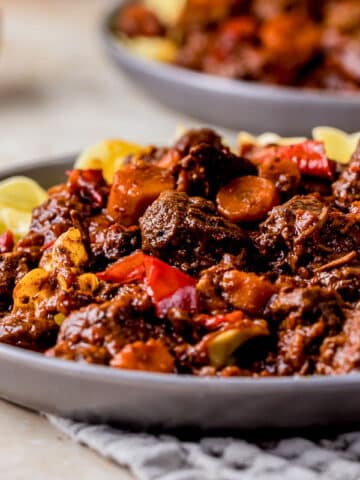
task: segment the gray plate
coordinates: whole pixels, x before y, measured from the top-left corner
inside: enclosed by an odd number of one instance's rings
[[[81,420],[111,422],[138,428],[180,429],[221,430],[251,430],[260,428],[293,429],[304,427],[314,427],[345,426],[351,429],[360,424],[360,374],[332,377],[251,379],[247,378],[201,378],[186,376],[166,375],[117,370],[107,367],[89,365],[52,359],[14,347],[0,344],[0,396],[27,407]],[[74,157],[50,161],[26,168],[8,169],[2,176],[21,174],[31,176],[46,188],[64,180],[64,171],[72,165]]]
[[[109,24],[116,10],[113,10],[106,18],[102,27],[102,37],[109,56],[118,67],[150,94],[169,106],[207,122],[229,128],[247,130],[257,133],[272,131],[284,135],[308,135],[314,126],[324,125],[335,126],[349,132],[360,130],[360,94],[346,94],[311,91],[227,79],[196,72],[144,59],[133,54],[110,33]]]

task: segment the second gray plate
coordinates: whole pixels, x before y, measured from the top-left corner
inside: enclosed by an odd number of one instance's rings
[[[107,51],[114,64],[151,95],[171,107],[207,122],[229,128],[247,130],[258,133],[270,130],[286,136],[310,134],[312,127],[325,125],[337,127],[349,132],[360,130],[360,94],[346,94],[300,90],[296,88],[280,87],[223,78],[195,72],[174,66],[144,59],[132,53],[111,32],[109,26],[114,13],[123,7],[119,7],[108,14],[102,26],[102,38]]]
[[[195,429],[205,431],[215,431],[267,429],[290,429],[338,426],[353,428],[360,425],[360,374],[333,377],[279,378],[256,379],[248,378],[201,378],[189,376],[164,375],[118,370],[109,367],[95,366],[49,358],[11,346],[0,344],[0,396],[27,407],[79,420],[109,422],[142,429],[155,428],[163,430],[184,429]],[[24,175],[32,177],[47,188],[64,180],[64,171],[73,165],[74,157],[61,160],[54,159],[26,168],[9,169],[1,176]]]

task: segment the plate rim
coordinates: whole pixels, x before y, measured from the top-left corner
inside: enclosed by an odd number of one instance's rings
[[[115,14],[134,0],[126,0],[108,9],[102,20],[100,28],[100,36],[103,44],[110,54],[114,56],[122,63],[157,78],[171,82],[213,93],[231,97],[236,96],[254,97],[283,103],[291,102],[295,104],[303,105],[303,101],[316,102],[320,105],[360,108],[360,93],[330,92],[326,90],[309,90],[288,86],[271,85],[263,82],[252,82],[241,80],[225,78],[220,76],[194,71],[158,61],[144,58],[131,52],[111,31],[109,26]]]

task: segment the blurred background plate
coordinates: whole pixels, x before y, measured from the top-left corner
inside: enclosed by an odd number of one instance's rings
[[[171,65],[144,59],[128,50],[110,30],[111,21],[120,8],[131,2],[123,2],[120,7],[112,10],[106,17],[102,26],[102,37],[108,54],[116,66],[129,76],[149,94],[171,107],[206,122],[233,129],[244,129],[258,133],[271,130],[283,135],[300,135],[309,134],[312,128],[319,125],[330,125],[350,132],[360,129],[360,95],[310,91],[287,87],[281,87],[228,79],[191,71]]]

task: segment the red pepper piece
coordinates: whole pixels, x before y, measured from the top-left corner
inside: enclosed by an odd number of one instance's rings
[[[93,169],[83,170],[75,169],[66,172],[68,176],[68,180],[67,185],[70,189],[72,191],[79,194],[84,199],[94,203],[97,207],[101,207],[105,206],[105,200],[108,193],[108,188],[104,179],[101,169]]]
[[[10,252],[13,250],[14,246],[14,237],[12,232],[11,231],[7,231],[0,235],[0,253],[5,253]]]
[[[195,312],[197,308],[196,280],[177,269],[154,257],[146,255],[140,251],[120,260],[106,269],[104,272],[97,273],[97,277],[102,280],[123,284],[135,281],[140,281],[146,278],[147,285],[155,306],[157,314],[160,318],[164,317],[170,308],[179,308],[189,312]]]
[[[198,315],[195,319],[195,323],[199,324],[209,330],[215,330],[235,324],[240,321],[246,317],[242,311],[234,311],[226,314],[221,314],[209,317],[208,315]]]
[[[154,257],[146,256],[144,260],[147,283],[155,304],[157,314],[160,318],[165,316],[167,312],[170,308],[178,308],[190,312],[195,312],[197,307],[196,280],[177,269]]]
[[[301,143],[288,146],[280,146],[277,150],[277,155],[282,158],[290,159],[298,165],[301,174],[333,180],[336,167],[336,162],[329,160],[326,154],[323,142],[309,140]]]
[[[123,284],[130,283],[134,281],[142,280],[145,276],[145,272],[144,259],[145,255],[141,252],[136,252],[131,255],[125,257],[114,264],[110,266],[104,271],[96,274],[99,279],[102,280]]]

